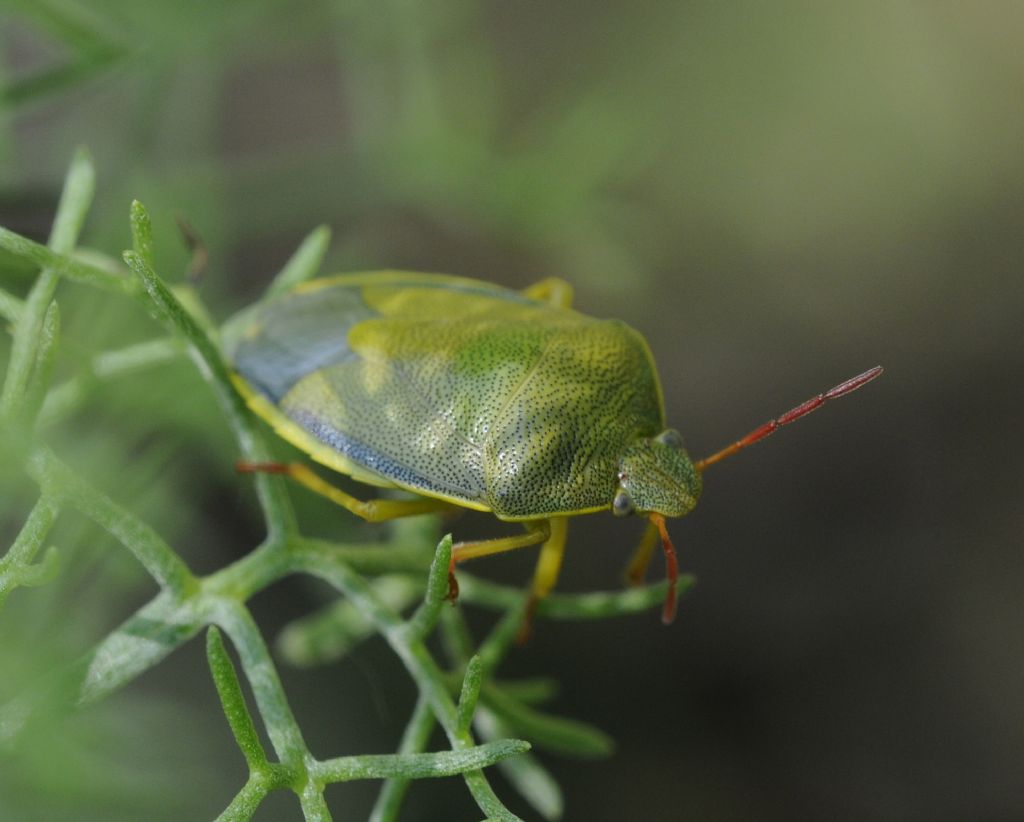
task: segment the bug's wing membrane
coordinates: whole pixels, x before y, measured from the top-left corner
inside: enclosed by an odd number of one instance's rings
[[[281,403],[285,412],[315,436],[357,462],[383,474],[402,486],[440,496],[487,506],[483,448],[491,421],[534,366],[544,345],[543,336],[528,329],[490,320],[485,313],[462,312],[447,319],[413,319],[406,316],[371,319],[350,330],[349,343],[358,358],[323,369],[301,380]]]
[[[275,404],[303,377],[325,366],[341,363],[356,358],[348,343],[347,331],[354,325],[375,315],[362,299],[358,288],[334,287],[289,294],[267,303],[261,303],[233,319],[223,331],[225,350],[237,370],[256,391]]]

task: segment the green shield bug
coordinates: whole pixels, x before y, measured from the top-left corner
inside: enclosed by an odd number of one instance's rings
[[[371,522],[456,506],[493,513],[500,520],[522,522],[526,532],[490,540],[458,542],[452,550],[451,597],[457,594],[454,569],[457,562],[532,545],[542,545],[531,589],[533,603],[547,595],[557,581],[571,516],[610,510],[615,516],[640,515],[648,525],[628,570],[631,579],[640,580],[660,536],[669,584],[662,617],[667,624],[675,616],[677,561],[664,519],[689,514],[699,499],[704,469],[823,405],[862,386],[882,372],[879,366],[816,396],[705,459],[691,460],[677,431],[666,426],[662,394],[651,352],[642,336],[620,321],[595,319],[570,309],[571,287],[552,278],[520,292],[462,277],[402,272],[374,272],[315,279],[252,306],[229,323],[224,332],[225,351],[237,375],[237,385],[251,407],[282,436],[322,464],[366,484],[412,491],[416,499],[362,501],[332,486],[303,464],[240,465],[241,469],[284,472]]]

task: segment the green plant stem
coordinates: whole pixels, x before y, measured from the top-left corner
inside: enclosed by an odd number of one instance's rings
[[[24,584],[23,574],[35,558],[57,518],[60,508],[52,494],[43,493],[36,503],[10,549],[0,560],[0,607],[4,603],[11,590],[18,585]]]
[[[529,737],[535,746],[553,752],[582,757],[604,757],[611,754],[614,744],[610,737],[593,727],[576,721],[541,713],[519,702],[492,684],[485,684],[481,694],[481,701],[496,715],[519,733]]]
[[[15,296],[4,289],[0,289],[0,317],[12,324],[17,323],[24,309],[24,301]]]
[[[331,232],[329,226],[321,225],[312,231],[304,240],[266,290],[266,298],[278,295],[315,276],[326,253],[330,240]]]
[[[452,539],[450,533],[439,542],[429,573],[423,602],[406,624],[409,639],[415,641],[422,640],[432,632],[440,616],[440,612],[446,601],[448,589],[448,578],[452,547]]]
[[[295,774],[306,771],[306,761],[310,756],[262,636],[247,608],[234,600],[221,599],[207,603],[206,610],[209,618],[220,626],[231,638],[235,646],[272,745],[279,761]]]
[[[114,350],[99,353],[92,358],[85,373],[67,380],[49,391],[43,403],[38,422],[41,427],[51,425],[65,417],[81,405],[93,387],[103,381],[135,373],[144,369],[171,361],[180,356],[184,348],[179,340],[170,338],[160,338]]]
[[[216,688],[227,720],[237,743],[242,752],[251,771],[257,771],[268,763],[246,703],[234,667],[216,627],[211,627],[207,633],[207,657]]]
[[[552,594],[538,603],[536,615],[544,618],[576,620],[600,619],[648,611],[663,602],[668,583],[659,582],[654,584],[612,592],[596,592],[581,594]],[[516,606],[523,598],[522,590],[494,583],[460,572],[459,579],[461,600],[488,609],[505,611]],[[682,597],[695,583],[695,577],[684,575],[679,578],[677,586],[677,597]]]
[[[26,392],[33,367],[37,359],[37,346],[41,343],[44,320],[55,293],[62,272],[56,267],[44,265],[28,295],[15,329],[8,368],[0,400],[0,418],[11,419]],[[76,153],[68,173],[49,240],[48,254],[66,255],[72,252],[92,198],[95,181],[94,169],[87,153],[80,148]]]
[[[40,446],[30,454],[27,465],[30,475],[40,484],[44,494],[49,493],[76,509],[110,533],[130,551],[159,585],[180,597],[194,589],[196,582],[188,567],[161,537],[144,522],[117,504],[93,485],[81,479],[46,447]]]
[[[218,402],[234,433],[243,458],[251,462],[266,462],[272,459],[262,439],[257,433],[253,416],[232,384],[230,373],[213,341],[157,276],[141,253],[125,252],[125,261],[138,278],[161,320],[187,341],[202,372],[213,390]],[[281,477],[260,473],[255,478],[258,496],[270,534],[296,533],[294,514]],[[137,249],[149,248],[151,233],[148,215],[142,205],[136,201],[132,205],[131,221]]]
[[[482,681],[485,671],[479,655],[474,655],[467,663],[460,696],[457,707],[458,711],[458,717],[457,729],[460,734],[469,733],[480,693]]]
[[[444,676],[421,641],[410,641],[401,618],[375,598],[364,580],[335,558],[311,552],[294,554],[295,569],[321,578],[334,586],[372,618],[383,636],[401,660],[429,702],[434,713],[445,732],[454,751],[465,750],[473,745],[469,732],[459,734],[457,709],[447,690]],[[479,807],[490,816],[510,822],[518,819],[498,799],[482,771],[476,770],[465,772],[464,778]]]
[[[338,660],[346,655],[365,639],[375,633],[375,625],[350,603],[342,597],[308,616],[291,622],[281,631],[274,644],[279,655],[291,665],[299,667],[308,667]],[[412,576],[386,575],[372,580],[370,584],[377,596],[395,611],[400,611],[421,596],[422,580]]]
[[[115,274],[103,268],[55,252],[49,248],[19,235],[0,226],[0,247],[18,257],[41,267],[49,269],[55,274],[66,279],[127,296],[136,296],[140,291],[137,284],[129,278]]]
[[[216,822],[248,822],[255,814],[259,806],[271,789],[261,774],[252,773],[242,788],[235,796],[225,810],[216,818]]]
[[[418,699],[406,727],[398,750],[398,754],[410,754],[422,752],[428,743],[431,734],[435,726],[435,719],[425,698],[421,695]],[[390,778],[384,782],[368,822],[396,822],[402,804],[411,781],[403,775]]]
[[[500,771],[518,791],[546,820],[559,820],[564,812],[564,798],[556,780],[532,753],[527,753],[497,763]],[[509,730],[496,715],[485,707],[479,707],[473,723],[483,739],[487,740],[509,736]]]
[[[45,313],[36,348],[36,358],[29,381],[21,401],[20,415],[26,420],[37,420],[54,369],[60,333],[60,313],[58,305],[55,301],[51,301]]]
[[[530,744],[521,740],[504,739],[458,751],[447,751],[432,753],[393,754],[340,757],[317,763],[312,770],[317,779],[330,783],[362,779],[399,778],[415,779],[450,776],[480,769],[529,750]]]

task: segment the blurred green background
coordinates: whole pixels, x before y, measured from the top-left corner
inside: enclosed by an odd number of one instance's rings
[[[789,3],[543,2],[252,0],[248,3],[9,0],[0,9],[0,224],[44,240],[73,148],[87,144],[98,164],[98,195],[83,241],[114,255],[129,244],[128,203],[143,200],[156,223],[158,268],[172,280],[188,262],[173,220],[181,214],[203,235],[212,259],[201,293],[221,318],[255,298],[310,228],[324,221],[335,230],[328,270],[398,267],[475,276],[518,288],[552,274],[572,281],[581,311],[624,319],[647,335],[661,370],[670,420],[700,457],[764,420],[876,362],[887,366],[882,380],[711,472],[697,512],[670,526],[686,568],[700,579],[668,630],[654,613],[604,624],[543,623],[506,672],[551,675],[563,684],[556,709],[608,729],[620,743],[613,759],[589,763],[543,757],[563,784],[572,820],[1007,820],[1024,818],[1024,473],[1021,468],[1024,344],[1024,5],[1014,2]],[[222,719],[198,639],[105,704],[56,724],[46,745],[0,764],[0,820],[198,819],[216,816],[245,778],[244,764]],[[160,529],[198,572],[219,568],[261,539],[249,483],[234,476],[232,441],[201,379],[185,361],[110,385],[49,437],[65,458]],[[152,595],[152,585],[121,549],[72,521],[53,537],[67,551],[60,578],[48,587],[14,593],[0,617],[0,702],[90,646]],[[381,641],[370,642],[344,662],[308,672],[281,667],[286,689],[313,750],[320,756],[395,750],[414,688]],[[153,336],[157,328],[128,301],[66,285],[63,347],[72,356]],[[614,588],[639,529],[596,515],[574,522],[562,589]],[[327,599],[325,589],[292,579],[258,596],[253,606],[266,635]],[[479,817],[458,780],[415,785],[404,819],[448,821]],[[14,534],[32,499],[28,483],[7,469],[1,472],[4,537]],[[304,522],[321,534],[369,533],[345,515],[295,493]],[[375,786],[353,784],[328,793],[338,818],[365,818]],[[484,577],[525,582],[534,557],[509,555],[474,567]],[[297,819],[297,804],[281,794],[256,819]],[[6,288],[23,292],[32,275],[0,257]],[[455,536],[495,533],[485,516],[460,519]]]

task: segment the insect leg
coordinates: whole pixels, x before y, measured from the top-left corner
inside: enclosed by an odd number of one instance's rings
[[[303,463],[250,463],[241,461],[236,464],[236,469],[243,472],[262,472],[286,475],[308,489],[328,499],[368,522],[379,522],[407,516],[411,516],[448,510],[452,507],[450,503],[440,500],[426,497],[404,500],[396,500],[379,498],[363,501],[332,485]]]
[[[663,624],[668,625],[674,620],[677,606],[676,597],[678,573],[678,562],[674,546],[668,533],[663,515],[651,513],[648,518],[656,527],[661,538],[666,568],[666,578],[668,585],[663,609],[662,620]]]
[[[555,307],[567,309],[571,307],[573,292],[572,286],[567,282],[558,278],[547,278],[530,286],[523,291],[524,295],[532,299],[547,303]]]
[[[449,598],[453,600],[458,597],[458,585],[454,573],[456,563],[475,558],[518,549],[547,541],[551,534],[550,520],[532,520],[524,523],[526,533],[500,538],[456,543],[452,549],[449,567]]]
[[[625,570],[626,585],[637,586],[641,584],[654,553],[657,544],[658,534],[657,526],[648,520],[642,538]]]
[[[516,638],[517,644],[524,644],[528,639],[532,631],[533,618],[539,601],[547,597],[557,582],[564,554],[568,528],[568,517],[557,517],[550,520],[550,536],[542,545],[535,571],[530,594],[522,624]]]

